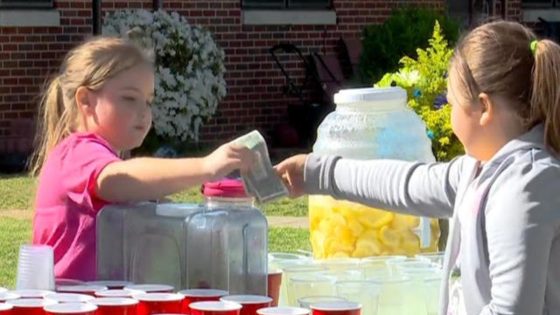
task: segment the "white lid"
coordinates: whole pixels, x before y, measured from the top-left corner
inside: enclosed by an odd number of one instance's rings
[[[185,295],[183,296],[192,297],[220,297],[228,295],[229,293],[228,291],[213,289],[189,289],[185,290],[179,291],[179,293]]]
[[[3,311],[12,309],[13,307],[12,305],[4,303],[0,303],[0,311]]]
[[[135,294],[141,294],[146,293],[145,291],[129,289],[109,289],[107,290],[96,291],[94,295],[101,297],[129,297]]]
[[[133,295],[133,298],[140,301],[154,302],[175,301],[180,301],[184,299],[184,296],[180,294],[172,293],[147,293],[143,294],[137,294]]]
[[[34,308],[43,307],[49,305],[58,304],[57,302],[53,300],[43,299],[27,298],[29,299],[22,299],[14,300],[6,302],[7,304],[11,305],[16,308]]]
[[[63,314],[67,314],[86,313],[93,312],[97,310],[97,306],[93,304],[89,303],[65,303],[59,304],[48,305],[44,307],[44,310],[51,313]]]
[[[311,312],[309,310],[305,308],[293,307],[271,307],[269,308],[265,308],[257,310],[257,314],[264,315],[307,315]]]
[[[99,306],[130,306],[138,304],[138,301],[134,299],[130,298],[119,298],[109,297],[106,297],[102,298],[97,298],[90,302],[92,303]]]
[[[272,302],[272,298],[268,297],[269,296],[251,295],[232,295],[228,296],[224,296],[219,300],[224,301],[234,302],[242,304],[257,304],[268,303]]]
[[[188,308],[203,311],[232,311],[239,310],[243,307],[239,304],[234,302],[210,301],[206,301],[208,302],[200,302],[190,303]]]
[[[89,295],[72,293],[52,293],[54,294],[49,294],[44,297],[48,299],[54,300],[61,303],[76,302],[76,303],[81,302],[86,302],[90,301],[94,299],[94,297]]]
[[[157,284],[139,284],[135,285],[130,285],[125,287],[125,289],[136,290],[147,292],[147,293],[152,292],[173,291],[174,287],[169,285]]]
[[[336,302],[332,301],[334,302],[322,302],[314,304],[311,304],[310,307],[315,310],[330,311],[345,311],[358,310],[362,308],[362,305],[354,302],[344,301],[338,301]]]
[[[378,101],[397,100],[402,100],[406,102],[407,95],[406,90],[399,87],[390,87],[386,88],[371,88],[349,89],[341,90],[334,95],[334,102],[337,104],[344,104],[358,102]]]

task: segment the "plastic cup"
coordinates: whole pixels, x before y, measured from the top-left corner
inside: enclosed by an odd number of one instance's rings
[[[313,304],[328,302],[341,302],[348,301],[342,297],[336,296],[309,296],[307,297],[303,297],[297,300],[300,307],[310,309],[310,306]]]
[[[184,296],[180,294],[168,293],[147,293],[143,294],[138,294],[133,296],[133,298],[139,301],[137,309],[137,315],[146,315],[164,313],[182,313],[182,308]]]
[[[440,291],[443,278],[442,276],[431,276],[433,277],[428,277],[424,279],[424,294],[426,307],[427,315],[437,315],[439,311]]]
[[[309,315],[311,311],[309,309],[296,307],[269,307],[271,308],[266,308],[258,310],[257,313],[259,315]]]
[[[128,281],[110,280],[100,280],[96,281],[90,281],[85,283],[88,285],[99,286],[103,286],[108,288],[109,289],[123,289],[124,287],[134,285],[133,283]]]
[[[12,306],[12,315],[45,315],[44,307],[50,305],[57,304],[57,302],[55,301],[43,299],[33,299],[21,299],[9,301],[10,302],[6,303]]]
[[[21,245],[19,252],[17,271],[16,289],[32,289],[53,290],[55,289],[53,248],[51,246],[41,245]]]
[[[91,303],[95,304],[98,308],[96,315],[136,315],[139,302],[137,300],[129,298],[115,298],[110,297],[106,298],[98,298],[94,299]]]
[[[27,290],[17,290],[7,292],[9,293],[13,293],[19,296],[19,298],[24,299],[39,299],[43,298],[48,295],[51,294],[55,293],[54,291],[44,290],[36,290],[31,289]]]
[[[343,302],[325,302],[313,304],[310,306],[312,311],[312,315],[360,315],[362,307],[359,303],[345,301]]]
[[[388,276],[386,277],[373,279],[372,281],[380,286],[380,290],[378,304],[378,311],[377,315],[399,315],[420,314],[417,309],[414,309],[411,300],[412,291],[411,293],[412,282],[410,278],[405,276]]]
[[[276,270],[270,271],[268,274],[268,283],[267,290],[268,288],[268,293],[267,295],[272,298],[272,301],[271,306],[277,306],[279,302],[281,284],[282,282],[282,271],[278,269]]]
[[[146,292],[138,290],[124,289],[110,289],[106,290],[96,291],[95,294],[98,297],[104,297],[123,298],[131,298],[133,295],[146,293]]]
[[[368,280],[372,278],[382,276],[382,277],[390,275],[390,270],[387,261],[390,260],[397,261],[401,260],[403,261],[407,259],[406,256],[374,256],[370,257],[362,258],[360,262],[360,270],[363,272],[364,280]]]
[[[13,292],[7,291],[9,292],[0,293],[0,303],[9,302],[7,301],[15,300],[20,298],[20,295],[17,294]]]
[[[128,285],[124,287],[125,289],[142,291],[148,293],[173,293],[174,291],[174,287],[169,285],[161,284],[135,284],[133,285]]]
[[[181,293],[184,297],[183,308],[184,313],[190,314],[190,303],[209,301],[219,301],[223,297],[229,295],[229,291],[210,289],[189,289],[187,290],[178,291],[180,295]]]
[[[291,306],[297,306],[299,298],[310,296],[330,296],[335,295],[335,289],[334,285],[336,281],[335,277],[311,273],[313,274],[302,274],[293,276],[289,279],[288,294],[288,304]]]
[[[443,268],[444,254],[444,252],[435,252],[431,253],[424,253],[415,255],[415,256],[418,260],[430,262],[434,264],[440,268],[440,269]]]
[[[63,286],[61,286],[57,288],[57,292],[62,293],[68,293],[83,294],[87,295],[94,296],[96,291],[106,290],[108,288],[104,286],[99,286],[89,285],[85,285]]]
[[[46,315],[96,315],[97,306],[89,303],[63,303],[61,304],[56,304],[45,306],[44,309]]]
[[[52,293],[54,294],[49,294],[45,296],[46,299],[53,300],[57,302],[58,303],[83,303],[92,301],[95,298],[89,295],[72,293]]]
[[[291,278],[296,275],[303,274],[317,274],[328,270],[323,266],[318,265],[308,261],[308,264],[302,265],[292,265],[283,269],[280,292],[279,303],[280,306],[285,306],[289,305],[291,306],[295,306],[295,304],[290,304],[288,291],[290,286]],[[307,295],[312,295],[311,293]]]
[[[220,301],[225,302],[231,302],[241,304],[242,308],[240,312],[241,315],[256,315],[257,310],[264,308],[270,307],[272,302],[272,298],[266,296],[254,295],[232,295],[228,296],[225,296],[220,299]]]
[[[234,302],[210,301],[204,302],[196,302],[190,304],[190,315],[240,315],[242,305]]]
[[[335,284],[337,296],[343,297],[348,301],[354,302],[362,305],[362,313],[369,315],[376,313],[378,306],[378,300],[381,286],[374,282],[365,280],[363,281],[340,281]]]
[[[13,306],[9,304],[4,303],[0,303],[0,315],[11,315]]]

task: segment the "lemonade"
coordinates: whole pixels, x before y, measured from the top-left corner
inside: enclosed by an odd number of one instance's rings
[[[309,196],[310,237],[315,259],[352,257],[357,258],[384,255],[402,255],[413,256],[422,252],[434,252],[438,250],[438,244],[440,233],[437,219],[430,220],[431,236],[429,247],[421,248],[419,238],[413,231],[420,224],[420,218],[412,216],[394,213],[346,201],[340,201],[328,196]]]

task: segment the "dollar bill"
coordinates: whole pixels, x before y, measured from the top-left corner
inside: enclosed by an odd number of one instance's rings
[[[258,203],[265,203],[287,195],[288,191],[281,179],[273,168],[269,155],[265,139],[257,130],[255,130],[234,140],[235,143],[245,146],[256,153],[256,161],[246,174],[242,174],[242,179],[248,194],[253,195]]]

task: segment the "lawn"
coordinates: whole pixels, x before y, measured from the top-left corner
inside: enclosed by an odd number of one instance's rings
[[[19,246],[24,243],[29,242],[31,235],[32,208],[35,182],[32,178],[25,176],[0,176],[0,279],[0,287],[13,287],[15,283],[15,277],[17,262],[17,254]],[[306,229],[286,228],[276,228],[269,229],[269,251],[295,251],[300,249],[309,250],[309,233]],[[268,216],[306,216],[306,199],[291,200],[287,198],[262,206],[263,213]],[[175,201],[180,202],[201,202],[202,198],[197,187],[170,197]]]

